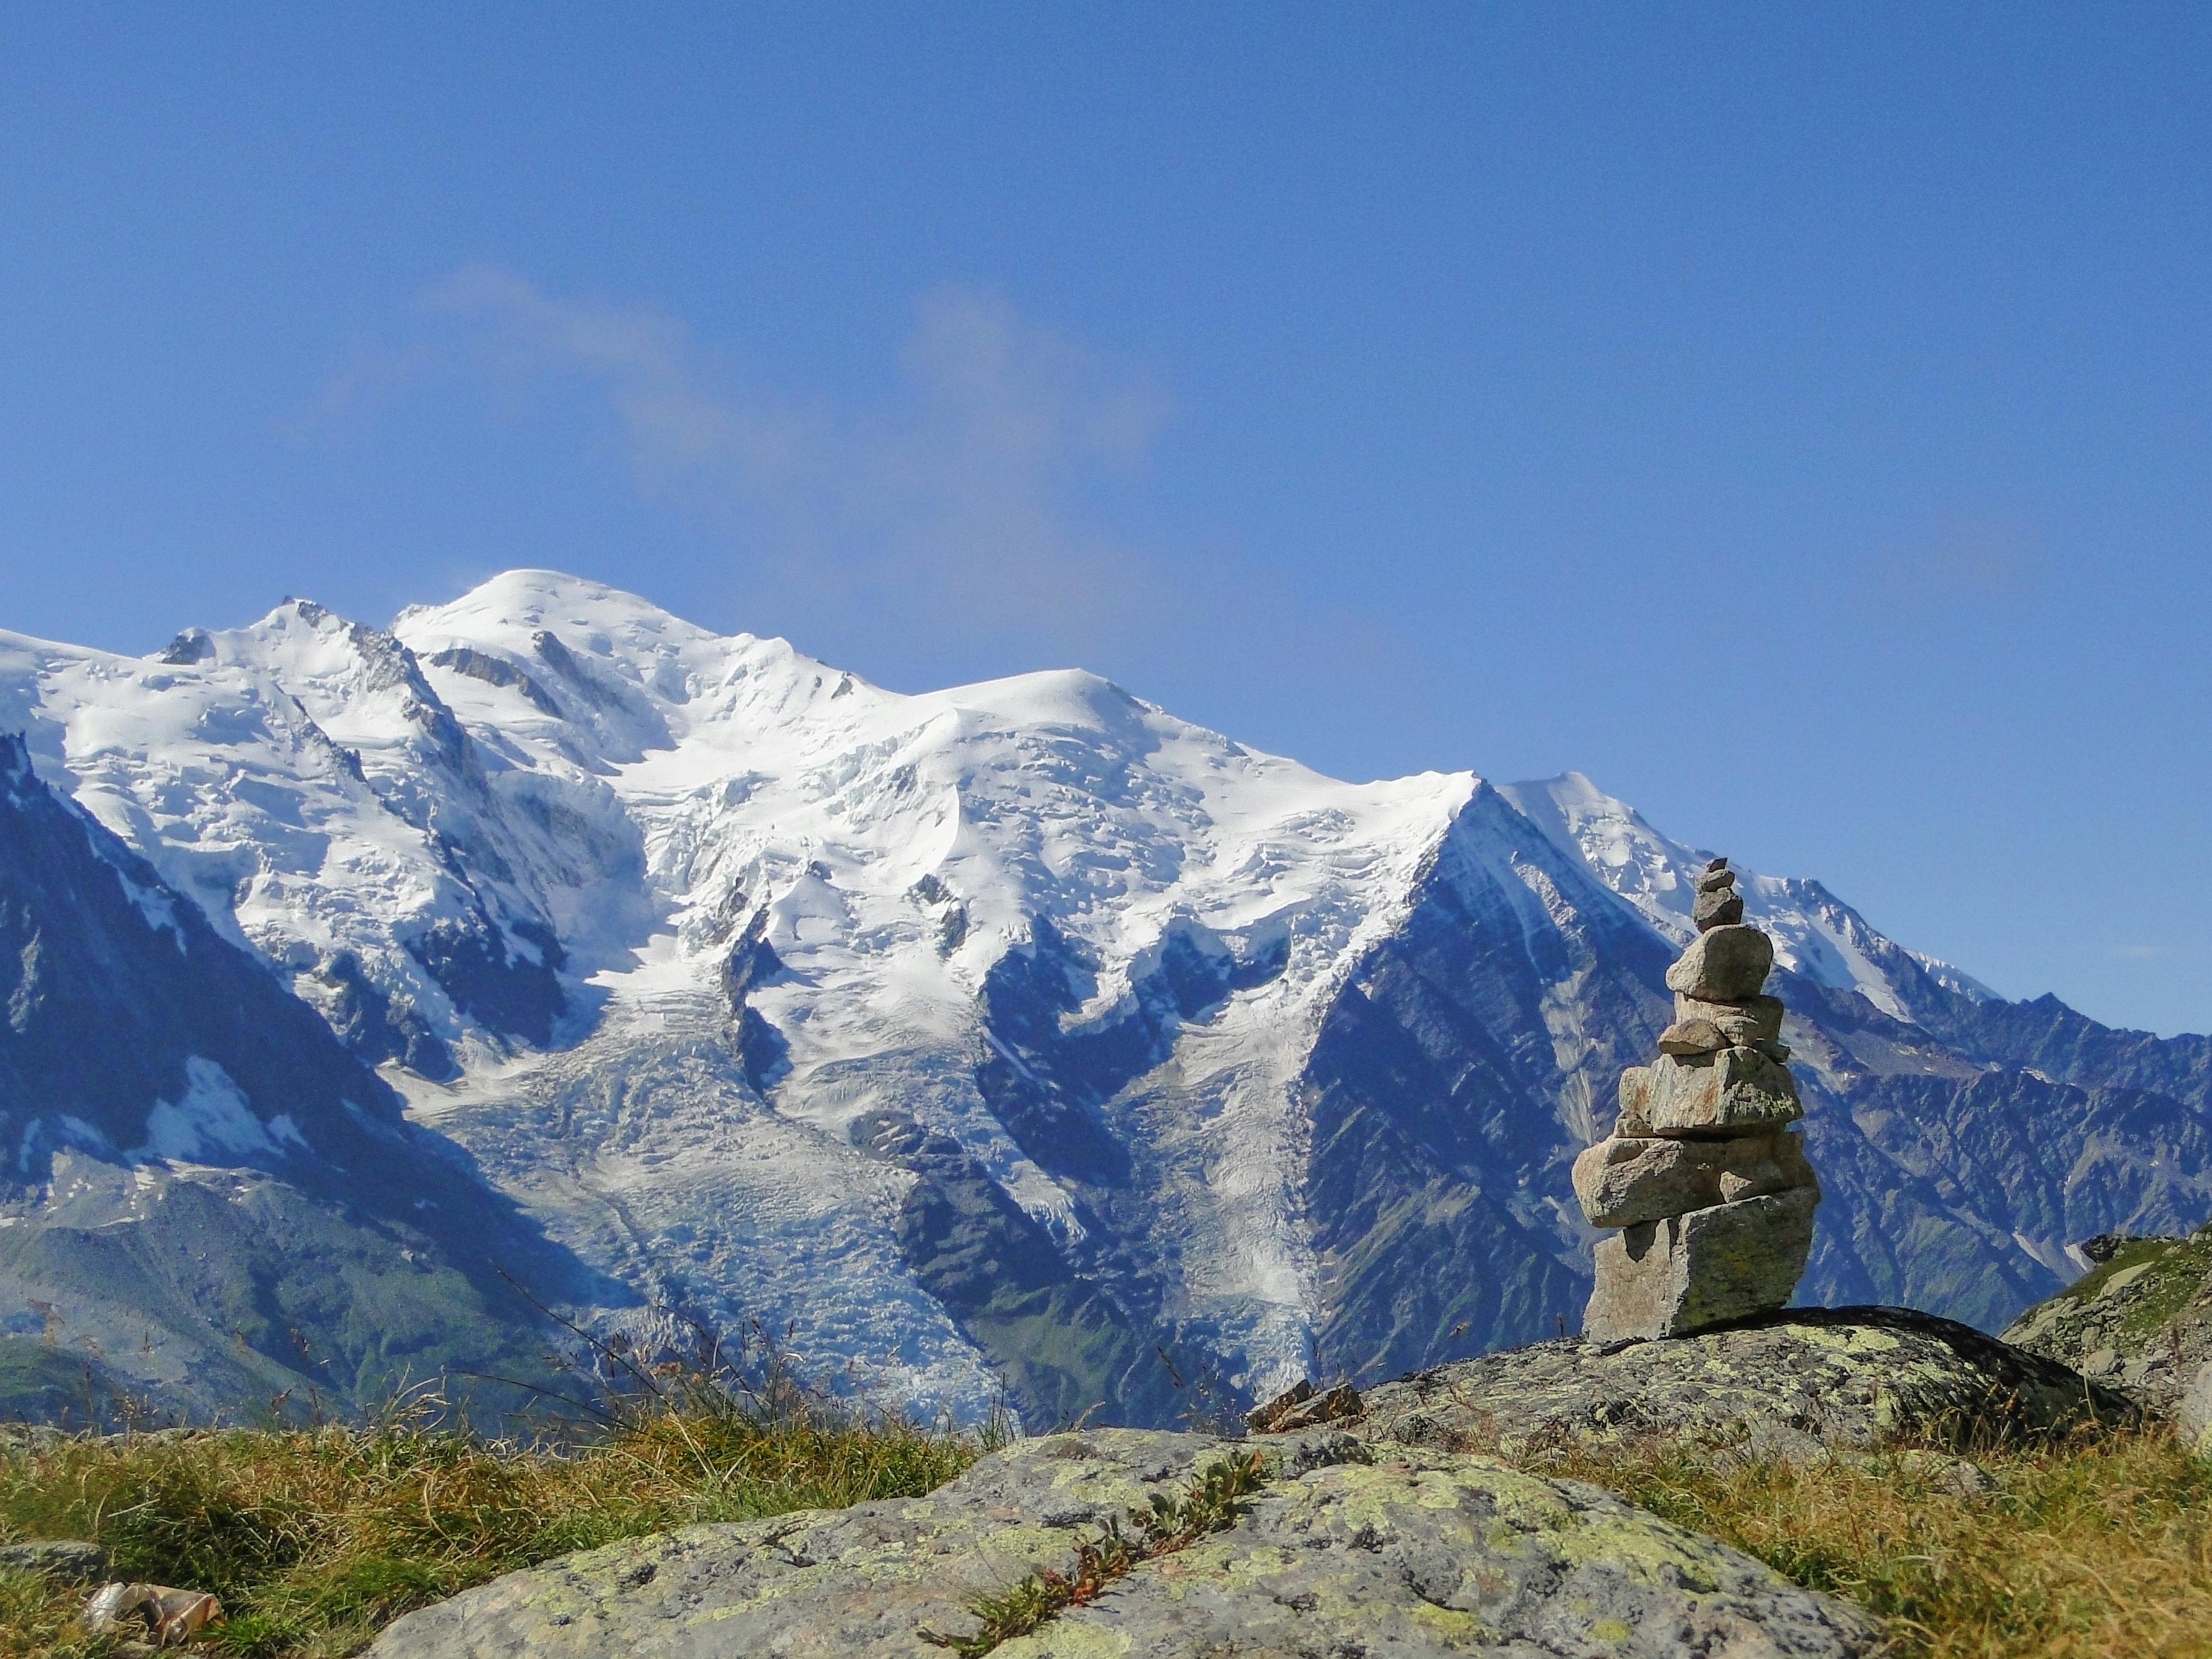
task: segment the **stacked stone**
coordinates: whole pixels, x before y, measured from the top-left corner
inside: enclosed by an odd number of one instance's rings
[[[1610,1136],[1587,1149],[1573,1164],[1573,1188],[1590,1224],[1615,1231],[1597,1244],[1595,1285],[1584,1317],[1584,1337],[1600,1342],[1677,1335],[1784,1306],[1794,1291],[1808,1255],[1820,1189],[1798,1134],[1788,1127],[1802,1112],[1780,1036],[1784,1005],[1761,992],[1773,963],[1772,942],[1763,931],[1742,924],[1743,902],[1725,859],[1716,859],[1695,878],[1697,939],[1665,975],[1676,1018],[1658,1038],[1659,1058],[1622,1074],[1618,1120]]]

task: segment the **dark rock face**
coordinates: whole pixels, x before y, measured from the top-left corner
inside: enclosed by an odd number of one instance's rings
[[[395,1060],[422,1077],[440,1082],[451,1081],[461,1073],[449,1048],[410,1010],[396,1008],[388,994],[367,976],[356,953],[342,950],[333,953],[313,973],[330,994],[319,1010],[337,1036],[358,1057],[371,1066]]]
[[[1098,1284],[1066,1261],[1044,1228],[1016,1204],[950,1136],[927,1133],[908,1118],[888,1111],[865,1115],[854,1127],[856,1142],[919,1177],[902,1202],[896,1226],[901,1253],[921,1282],[1000,1367],[1012,1401],[1027,1422],[1042,1425],[1073,1422],[1106,1400],[1137,1422],[1174,1422],[1182,1413],[1175,1365],[1163,1339]]]
[[[286,1167],[294,1158],[267,1123],[287,1109],[310,1147],[342,1158],[360,1152],[374,1136],[401,1133],[399,1104],[391,1091],[343,1053],[313,1011],[282,991],[259,964],[216,934],[193,904],[166,889],[149,865],[55,796],[33,775],[20,738],[0,739],[0,993],[8,1013],[0,1032],[0,1133],[17,1153],[0,1180],[42,1181],[58,1146],[113,1152],[148,1142],[149,1110],[156,1101],[180,1102],[191,1086],[184,1060],[193,1055],[220,1067],[257,1111],[234,1127],[237,1141],[267,1167]]]
[[[2134,1403],[2046,1357],[2017,1348],[1953,1322],[1900,1309],[1798,1310],[1665,1341],[1608,1345],[1558,1340],[1425,1370],[1367,1390],[1365,1418],[1352,1430],[1361,1437],[1452,1448],[1496,1447],[1516,1452],[1570,1439],[1607,1443],[1644,1438],[1682,1439],[1765,1455],[1802,1457],[1901,1442],[1960,1448],[2057,1436],[2088,1424],[2130,1422],[2139,1415]]]
[[[1162,1056],[1156,1022],[1142,1017],[1099,1032],[1070,1034],[1061,1024],[1096,988],[1093,969],[1047,920],[1036,918],[1030,943],[1012,948],[992,967],[981,993],[988,1027],[998,1039],[975,1072],[978,1091],[1021,1149],[1048,1172],[1085,1185],[1114,1186],[1127,1178],[1129,1151],[1101,1121],[1098,1105]]]
[[[432,1376],[449,1364],[529,1379],[541,1373],[534,1317],[497,1274],[501,1266],[549,1283],[579,1273],[403,1116],[392,1091],[343,1048],[316,1012],[286,992],[258,961],[222,939],[146,864],[34,778],[20,740],[0,738],[0,1138],[14,1154],[0,1170],[0,1202],[15,1224],[0,1231],[0,1329],[68,1354],[97,1345],[101,1395],[119,1385],[151,1396],[156,1407],[201,1413],[283,1395],[296,1404],[374,1402],[407,1373]],[[58,1384],[27,1375],[23,1387],[45,1401]]]
[[[168,665],[188,665],[209,659],[214,655],[215,647],[212,640],[204,629],[188,628],[180,631],[160,654],[159,660]]]
[[[1456,1654],[1617,1653],[1650,1659],[1725,1653],[1758,1659],[1838,1659],[1872,1650],[1872,1626],[1844,1604],[1793,1587],[1762,1565],[1583,1485],[1537,1480],[1492,1461],[1407,1446],[1364,1448],[1346,1435],[1322,1433],[1269,1442],[1261,1450],[1262,1485],[1238,1505],[1234,1522],[1166,1559],[1141,1562],[1094,1602],[1066,1610],[1006,1650],[1056,1655],[1386,1654],[1413,1659]],[[701,1526],[574,1555],[506,1577],[398,1621],[369,1650],[373,1659],[492,1659],[492,1656],[624,1654],[634,1659],[698,1659],[761,1652],[799,1659],[861,1659],[925,1652],[921,1630],[964,1638],[977,1624],[967,1603],[1039,1571],[1071,1569],[1077,1543],[1188,1491],[1202,1468],[1249,1450],[1201,1436],[1110,1430],[1031,1439],[992,1456],[927,1498],[811,1511],[740,1525]]]
[[[1328,1009],[1303,1080],[1312,1127],[1305,1194],[1323,1272],[1327,1310],[1315,1372],[1372,1377],[1448,1357],[1528,1340],[1577,1317],[1589,1280],[1578,1241],[1559,1224],[1568,1167],[1588,1128],[1562,1122],[1561,1098],[1605,1094],[1633,1046],[1648,1045],[1666,1019],[1658,987],[1665,948],[1532,836],[1532,885],[1580,902],[1572,927],[1534,932],[1525,924],[1533,891],[1494,885],[1446,841],[1405,924],[1359,966]],[[1547,988],[1571,976],[1600,1019],[1583,1024],[1583,1044],[1564,1079],[1547,1006]],[[1512,809],[1485,790],[1466,811],[1494,819]]]
[[[538,682],[526,671],[502,656],[470,647],[455,647],[436,653],[427,659],[434,665],[445,667],[492,685],[511,687],[520,690],[532,705],[545,714],[559,718],[563,710]]]
[[[514,925],[529,949],[519,951],[489,917],[479,912],[465,921],[441,921],[406,941],[406,947],[463,1012],[491,1030],[520,1038],[535,1046],[545,1046],[567,1005],[558,975],[566,957],[552,933],[524,921]]]

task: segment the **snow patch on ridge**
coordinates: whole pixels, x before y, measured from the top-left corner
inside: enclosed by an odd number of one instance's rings
[[[219,1064],[198,1055],[185,1060],[186,1086],[177,1102],[157,1101],[148,1115],[145,1145],[129,1155],[134,1158],[151,1157],[175,1162],[198,1160],[220,1154],[234,1158],[284,1156],[290,1150],[308,1150],[295,1122],[288,1115],[278,1115],[265,1125],[253,1115],[246,1094]]]

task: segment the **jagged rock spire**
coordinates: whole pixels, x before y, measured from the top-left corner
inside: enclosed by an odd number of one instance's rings
[[[1623,1073],[1619,1116],[1612,1133],[1576,1159],[1572,1183],[1592,1225],[1615,1230],[1595,1249],[1596,1281],[1584,1318],[1583,1335],[1597,1342],[1676,1335],[1784,1305],[1806,1266],[1820,1187],[1791,1124],[1803,1113],[1780,1036],[1784,1007],[1762,992],[1773,962],[1772,941],[1759,929],[1742,924],[1743,901],[1724,858],[1696,875],[1693,920],[1701,931],[1665,975],[1677,1017],[1659,1037],[1657,1059]]]

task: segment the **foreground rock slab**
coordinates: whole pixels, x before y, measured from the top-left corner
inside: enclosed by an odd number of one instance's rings
[[[369,1650],[373,1659],[714,1659],[770,1654],[790,1659],[939,1655],[918,1629],[966,1636],[977,1624],[966,1605],[975,1595],[1005,1590],[1034,1570],[1071,1567],[1076,1543],[1156,1493],[1178,1497],[1211,1462],[1258,1445],[1271,1472],[1232,1527],[1137,1568],[1100,1596],[997,1647],[1004,1659],[1340,1655],[1393,1656],[1588,1654],[1792,1659],[1864,1654],[1875,1645],[1870,1624],[1843,1603],[1794,1587],[1759,1563],[1578,1483],[1534,1479],[1489,1459],[1415,1446],[1374,1446],[1332,1431],[1243,1443],[1152,1431],[1105,1431],[1042,1437],[997,1454],[930,1497],[697,1528],[574,1555],[502,1579],[396,1622]]]
[[[2128,1398],[2059,1364],[1949,1321],[1903,1309],[1792,1310],[1740,1325],[1663,1340],[1607,1345],[1579,1340],[1555,1341],[1435,1368],[1365,1390],[1366,1417],[1354,1429],[1364,1438],[1455,1449],[1497,1447],[1511,1455],[1568,1442],[1608,1445],[1653,1438],[1799,1461],[1902,1442],[1963,1449],[2064,1434],[2091,1425],[2130,1422],[2140,1414]]]

